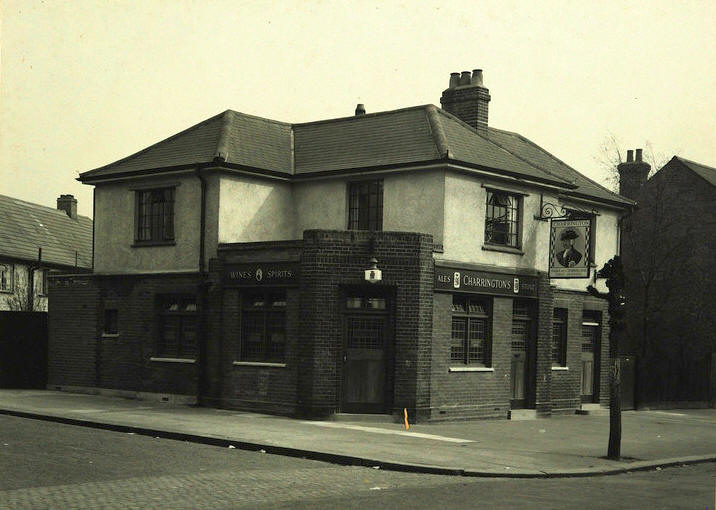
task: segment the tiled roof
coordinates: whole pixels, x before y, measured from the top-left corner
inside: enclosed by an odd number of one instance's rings
[[[576,189],[563,192],[578,196],[584,195],[588,197],[596,198],[624,204],[634,204],[630,200],[609,190],[583,175],[542,148],[517,133],[510,132],[492,128],[488,128],[490,140],[525,159],[535,166],[550,174],[561,178],[576,185]]]
[[[42,248],[42,260],[47,263],[89,269],[92,264],[92,220],[82,216],[72,219],[63,211],[27,202],[6,196],[0,195],[0,258],[7,257],[37,262],[38,248]]]
[[[347,170],[415,164],[439,160],[465,164],[493,172],[544,182],[563,188],[565,193],[594,198],[620,204],[632,204],[629,200],[615,194],[584,176],[532,142],[515,133],[489,128],[487,134],[482,134],[452,115],[431,104],[398,110],[292,125],[228,110],[131,156],[97,169],[81,174],[80,180],[91,183],[106,177],[174,167],[190,168],[197,165],[215,163],[248,169],[261,173],[298,176]]]
[[[711,167],[698,163],[676,156],[672,158],[678,161],[691,170],[696,173],[708,182],[713,186],[716,186],[716,168]]]

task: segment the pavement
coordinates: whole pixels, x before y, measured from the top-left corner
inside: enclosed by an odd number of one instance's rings
[[[690,464],[716,461],[716,409],[701,409],[654,411],[626,411],[622,413],[622,460],[605,459],[609,432],[609,417],[604,415],[562,415],[533,420],[472,420],[411,425],[409,431],[401,424],[364,421],[311,421],[253,413],[143,400],[45,390],[0,390],[0,414],[52,421],[61,423],[258,451],[337,463],[403,471],[468,476],[530,478],[596,476]]]

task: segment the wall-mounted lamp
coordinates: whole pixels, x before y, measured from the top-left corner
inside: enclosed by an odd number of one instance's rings
[[[377,268],[377,259],[373,256],[370,261],[371,267],[364,271],[364,279],[370,283],[374,283],[378,282],[382,280],[382,271]]]

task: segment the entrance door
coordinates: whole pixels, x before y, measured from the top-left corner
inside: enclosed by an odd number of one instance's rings
[[[513,300],[513,316],[511,346],[511,408],[516,409],[524,408],[528,405],[530,388],[529,374],[530,370],[530,356],[532,332],[532,305],[524,300]]]
[[[596,369],[596,359],[599,353],[599,344],[600,330],[599,323],[592,320],[584,320],[582,324],[581,366],[582,379],[581,386],[581,401],[587,403],[598,402],[598,373]]]
[[[524,408],[526,403],[527,354],[529,334],[529,321],[514,321],[512,330],[511,353],[511,409]]]
[[[346,412],[359,413],[386,413],[388,403],[386,397],[389,384],[387,380],[389,336],[388,315],[385,311],[387,301],[383,298],[367,297],[349,298],[345,320],[345,344],[342,410]]]

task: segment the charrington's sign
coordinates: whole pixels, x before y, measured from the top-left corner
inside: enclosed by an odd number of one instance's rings
[[[225,285],[254,286],[287,285],[298,284],[299,264],[292,262],[232,264],[224,266],[223,279]]]
[[[444,267],[435,267],[435,291],[444,291],[487,294],[526,297],[537,297],[538,285],[538,277],[512,274],[504,274]]]

